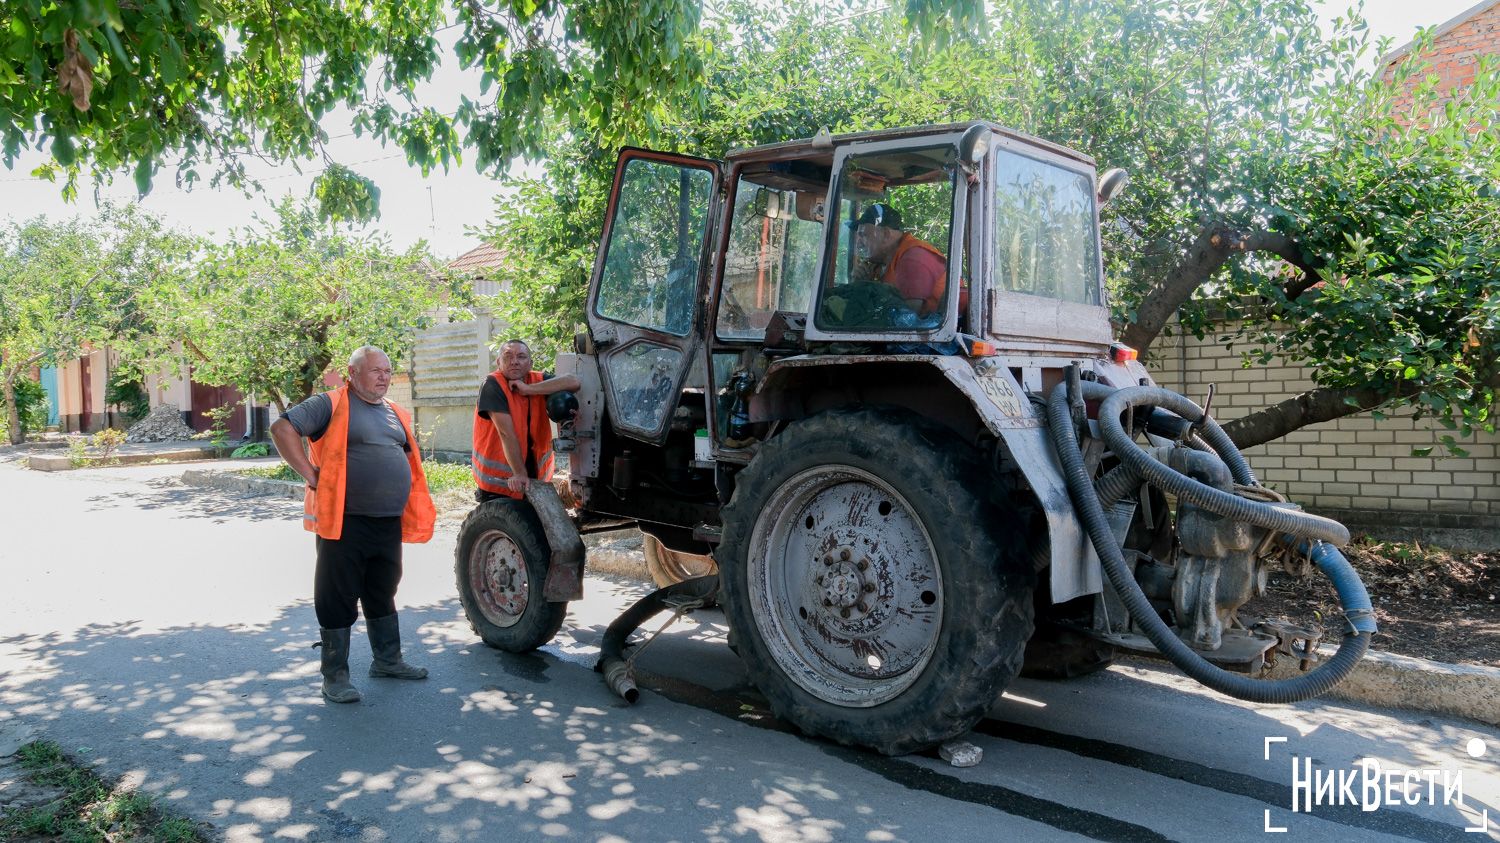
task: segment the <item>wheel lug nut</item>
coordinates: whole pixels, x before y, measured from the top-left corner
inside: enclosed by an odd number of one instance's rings
[[[823,563],[825,566],[829,566],[833,565],[834,561],[834,557],[830,554],[823,557]]]
[[[869,563],[867,559],[861,559],[857,564],[858,570],[863,571],[867,570],[869,566]]]
[[[868,613],[870,610],[870,608],[865,602],[861,601],[857,605],[857,609],[862,613]]]
[[[862,590],[866,593],[872,593],[876,590],[876,586],[872,583],[865,583]]]
[[[840,551],[840,560],[847,561],[852,557],[850,552],[847,548]]]
[[[816,578],[816,583],[821,586],[825,581],[825,577],[822,575],[818,575]]]
[[[840,614],[842,618],[849,618],[851,613],[849,607],[845,607],[840,610]]]
[[[830,598],[825,597],[822,602],[824,607],[832,607],[832,602]]]

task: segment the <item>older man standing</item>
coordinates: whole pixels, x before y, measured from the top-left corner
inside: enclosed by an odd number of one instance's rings
[[[390,358],[377,347],[363,346],[350,355],[346,386],[307,399],[289,410],[271,426],[272,439],[284,460],[306,480],[304,528],[316,533],[315,610],[321,629],[323,696],[334,703],[358,702],[360,693],[349,681],[348,662],[351,628],[362,603],[373,656],[371,677],[425,679],[427,670],[404,663],[394,597],[402,574],[402,542],[423,543],[431,539],[435,515],[408,412],[385,398],[393,373]],[[311,460],[303,451],[302,438],[310,440]]]

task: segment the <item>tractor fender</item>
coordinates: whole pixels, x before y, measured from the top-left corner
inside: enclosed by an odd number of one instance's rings
[[[984,425],[1001,441],[1033,491],[1046,520],[1050,539],[1050,585],[1052,601],[1058,603],[1102,590],[1102,568],[1089,543],[1066,488],[1061,466],[1044,423],[1044,410],[1033,404],[1007,367],[998,365],[978,367],[963,357],[933,357],[932,362],[971,404]]]
[[[773,418],[793,409],[777,400],[790,373],[812,367],[904,364],[927,364],[936,369],[971,407],[979,423],[1000,439],[1032,490],[1046,520],[1050,539],[1050,580],[1052,599],[1057,603],[1102,590],[1102,568],[1077,517],[1064,482],[1061,465],[1049,439],[1042,409],[1034,406],[1006,366],[980,363],[978,367],[969,358],[943,355],[801,355],[773,361],[755,390],[758,401],[752,401],[752,417]]]

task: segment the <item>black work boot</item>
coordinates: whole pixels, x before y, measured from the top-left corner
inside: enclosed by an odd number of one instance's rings
[[[368,672],[371,677],[417,680],[424,679],[429,675],[425,668],[415,667],[404,662],[402,657],[399,627],[397,615],[393,614],[385,617],[366,620],[368,635],[374,659]]]
[[[348,659],[350,646],[350,628],[346,627],[339,629],[321,629],[321,650],[322,694],[327,700],[337,703],[351,703],[359,701],[361,697],[360,693],[349,681]]]

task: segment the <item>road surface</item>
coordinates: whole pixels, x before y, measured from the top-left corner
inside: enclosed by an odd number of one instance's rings
[[[959,770],[932,755],[889,759],[803,737],[771,716],[727,645],[722,614],[704,611],[668,629],[638,660],[643,696],[633,707],[612,695],[592,669],[602,631],[618,611],[648,590],[638,582],[593,575],[557,641],[526,657],[482,647],[463,619],[452,580],[453,524],[424,546],[408,546],[399,602],[408,660],[432,670],[426,683],[365,679],[369,654],[358,626],[351,668],[365,699],[359,705],[328,705],[319,697],[312,592],[312,543],[294,503],[182,487],[179,466],[148,466],[42,474],[0,464],[0,734],[45,737],[215,828],[225,840],[387,841],[572,840],[608,841],[1353,840],[1500,840],[1500,735],[1476,723],[1333,703],[1257,706],[1223,698],[1151,663],[1131,663],[1069,683],[1018,682],[968,739],[985,751],[981,765]]]

